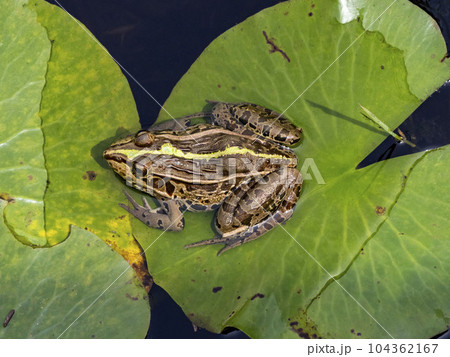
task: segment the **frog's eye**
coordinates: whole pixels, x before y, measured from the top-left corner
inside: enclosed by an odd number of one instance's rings
[[[154,141],[154,135],[151,133],[147,131],[141,131],[137,133],[135,137],[135,145],[142,147],[151,145]]]

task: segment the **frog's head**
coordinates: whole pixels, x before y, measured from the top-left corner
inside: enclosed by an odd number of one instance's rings
[[[122,177],[126,179],[127,171],[127,165],[141,155],[142,152],[147,148],[151,148],[155,140],[154,135],[148,131],[142,130],[136,134],[127,136],[114,142],[103,152],[103,156],[114,171]]]

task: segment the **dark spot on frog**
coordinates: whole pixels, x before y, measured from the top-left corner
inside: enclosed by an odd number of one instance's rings
[[[311,8],[314,8],[315,6],[315,4],[311,4]]]
[[[361,248],[360,250],[362,255],[364,255],[364,248]]]
[[[380,67],[383,71],[385,67],[384,66],[384,65],[381,65]]]
[[[207,270],[206,269],[203,270],[206,274]]]
[[[377,284],[380,284],[380,281],[377,281]]]
[[[29,180],[33,180],[33,176],[31,175],[29,175],[28,178]]]
[[[309,17],[313,16],[313,13],[311,11],[308,15]]]
[[[126,293],[126,297],[132,300],[133,301],[137,301],[138,299],[138,297],[134,297],[132,296],[128,293]]]
[[[296,321],[294,321],[290,323],[291,328],[293,326],[297,326],[298,324],[298,322]]]
[[[301,294],[302,290],[300,289],[298,289],[297,292],[297,294]]]
[[[188,315],[189,317],[193,317],[196,315],[193,313],[189,313]]]
[[[405,235],[405,233],[403,232],[399,232],[399,235]]]
[[[289,14],[289,12],[287,10],[284,14],[285,16]]]
[[[256,293],[251,299],[252,301],[257,298],[264,298],[265,296],[264,294]]]
[[[24,164],[23,161],[20,161],[19,164],[22,165]]]
[[[235,314],[235,313],[234,309],[229,315],[229,317],[230,317]]]
[[[384,215],[386,211],[386,207],[377,206],[376,209],[376,214],[380,216]]]
[[[351,329],[350,333],[351,332],[353,335],[354,333],[354,329]]]
[[[95,338],[95,335],[91,335],[91,338]]]
[[[435,266],[432,268],[437,269],[437,267]]]
[[[195,279],[191,279],[191,282],[195,282]]]
[[[360,334],[358,331],[357,336],[361,336],[361,332]]]
[[[90,247],[90,243],[87,243],[87,246]]]
[[[312,338],[316,339],[317,338],[317,334],[314,334],[313,333]]]
[[[214,287],[212,290],[213,293],[216,293],[220,291],[221,289],[222,291],[222,287],[220,286],[218,287]]]
[[[219,88],[221,88],[221,85],[219,84],[216,86]]]
[[[239,296],[237,296],[238,301],[241,297]]]
[[[231,89],[234,90],[237,88],[234,86],[232,86]]]

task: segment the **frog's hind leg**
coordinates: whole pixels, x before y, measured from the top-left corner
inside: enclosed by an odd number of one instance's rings
[[[149,131],[155,131],[170,130],[175,131],[186,130],[190,125],[190,119],[192,119],[189,116],[176,119],[170,119],[161,123],[155,124],[151,126],[148,130]]]
[[[284,223],[291,217],[301,189],[302,177],[298,170],[294,168],[286,168],[270,173],[262,179],[252,179],[247,183],[240,186],[226,199],[218,211],[216,227],[221,236],[187,245],[185,248],[216,244],[226,244],[218,253],[219,255],[228,250],[258,238],[279,224]]]
[[[133,208],[121,203],[118,205],[121,207],[145,224],[150,227],[160,229],[172,231],[181,231],[184,227],[184,217],[179,203],[174,200],[169,200],[165,201],[159,200],[160,207],[153,209],[150,207],[146,199],[142,196],[143,206],[139,205],[125,190],[124,193],[130,203],[132,204]]]

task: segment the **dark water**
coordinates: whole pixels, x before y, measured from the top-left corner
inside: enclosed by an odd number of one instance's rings
[[[172,89],[181,77],[209,43],[226,30],[266,7],[273,6],[281,1],[270,0],[140,0],[57,0],[57,2],[85,25],[99,40],[126,70],[161,104],[165,102]],[[388,138],[359,165],[365,166],[380,160],[440,146],[450,143],[450,83],[447,83],[418,108],[399,128],[410,138],[418,138],[416,150]],[[152,309],[151,325],[147,338],[247,338],[240,330],[218,335],[202,330],[194,332],[192,325],[172,299],[159,286],[154,286],[150,294]],[[441,27],[448,45],[450,42],[450,0],[414,0],[413,2],[433,15]],[[129,76],[128,79],[135,99],[143,127],[149,127],[156,118],[160,108]],[[450,338],[450,334],[446,332],[446,338]]]

